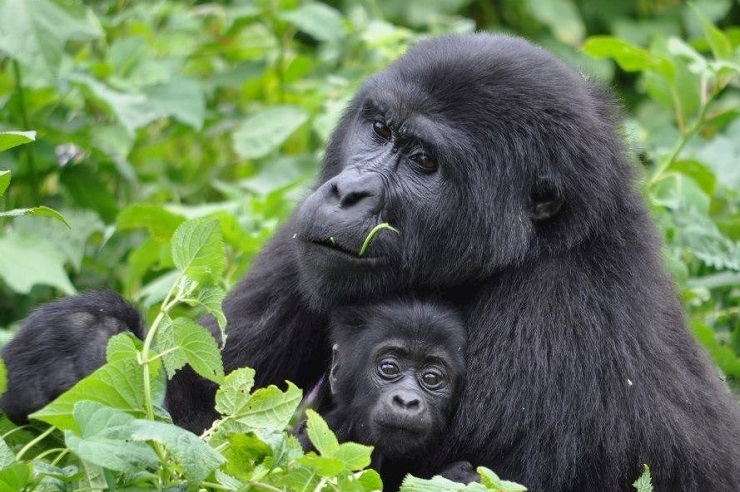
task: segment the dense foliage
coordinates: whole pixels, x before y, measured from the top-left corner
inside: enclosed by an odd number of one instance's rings
[[[37,415],[39,420],[54,425],[19,428],[0,421],[0,490],[54,490],[199,486],[212,489],[312,489],[371,490],[379,485],[375,472],[358,472],[369,464],[368,448],[336,443],[317,415],[308,418],[319,455],[303,455],[294,439],[284,434],[302,397],[296,387],[259,389],[250,394],[252,374],[246,369],[224,376],[216,342],[192,320],[207,310],[218,315],[224,292],[247,270],[254,255],[310,184],[327,138],[344,105],[359,83],[424,35],[484,29],[520,33],[564,57],[587,74],[614,86],[626,109],[624,131],[642,175],[641,185],[665,239],[665,258],[680,287],[694,332],[732,385],[740,386],[740,26],[740,4],[728,0],[700,0],[691,5],[675,0],[553,0],[339,1],[324,3],[293,0],[96,2],[92,8],[54,0],[0,0],[0,326],[6,339],[34,306],[64,294],[92,288],[111,288],[123,293],[147,312],[151,327],[145,343],[121,335],[108,348],[109,364]],[[221,385],[218,411],[224,416],[201,438],[171,426],[161,405],[164,378],[186,363]],[[484,485],[469,490],[519,490],[484,470]],[[407,490],[458,490],[438,480],[435,484],[410,481]],[[649,479],[635,486],[649,491]]]

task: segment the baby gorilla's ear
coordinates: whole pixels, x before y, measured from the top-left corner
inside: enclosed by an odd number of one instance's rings
[[[329,376],[328,378],[329,380],[330,390],[333,397],[336,393],[337,389],[337,378],[336,373],[338,366],[338,361],[339,347],[338,343],[334,343],[332,347],[332,358]]]

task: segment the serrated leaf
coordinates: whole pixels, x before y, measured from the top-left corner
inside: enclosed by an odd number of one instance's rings
[[[251,428],[259,429],[282,430],[286,428],[297,408],[302,398],[302,391],[291,382],[287,382],[288,388],[284,393],[274,385],[259,389],[253,393],[247,405],[238,420]]]
[[[220,383],[224,377],[224,370],[220,352],[215,339],[209,331],[189,318],[181,317],[172,321],[172,328],[175,344],[187,360],[188,364],[201,376],[215,382]]]
[[[308,34],[315,39],[322,41],[339,40],[343,35],[342,17],[340,13],[335,9],[321,3],[310,3],[299,7],[293,10],[281,13],[280,18],[288,22],[300,30]]]
[[[274,106],[251,114],[233,134],[234,149],[240,157],[254,159],[263,157],[278,149],[295,131],[307,121],[308,114],[297,106],[282,105],[284,106]]]
[[[205,286],[199,289],[197,299],[191,301],[187,300],[185,302],[198,304],[204,307],[216,320],[219,326],[221,341],[221,347],[225,346],[227,337],[226,328],[227,320],[222,309],[222,304],[226,294],[225,290],[218,286]]]
[[[382,480],[379,474],[376,470],[369,469],[362,472],[356,475],[355,478],[363,487],[367,492],[373,491],[382,490],[383,485]]]
[[[35,141],[36,137],[36,131],[6,131],[4,132],[0,132],[0,151],[4,151],[15,147],[21,145]],[[10,173],[10,171],[0,171],[0,176],[5,173]],[[3,190],[0,185],[0,196],[2,196]],[[8,180],[11,178],[8,175]]]
[[[351,442],[347,442],[341,444],[337,450],[331,454],[331,456],[338,459],[344,463],[345,469],[347,471],[356,471],[361,470],[370,466],[373,447]]]
[[[172,327],[172,320],[166,315],[162,321],[154,336],[156,347],[161,356],[168,379],[172,379],[175,373],[187,364],[187,358],[183,351],[178,349],[174,331]]]
[[[81,9],[64,8],[55,2],[46,0],[1,0],[0,5],[0,50],[32,70],[39,76],[45,76],[51,79],[56,76],[64,47],[69,40],[89,40],[97,38],[102,34],[99,28],[87,19]]]
[[[653,487],[652,487],[650,470],[647,464],[643,464],[644,470],[640,477],[631,485],[636,488],[637,492],[653,492]]]
[[[334,433],[328,426],[325,420],[314,410],[309,409],[306,411],[307,419],[307,433],[311,441],[319,453],[324,456],[333,456],[340,448],[338,441]]]
[[[199,483],[205,479],[211,472],[225,462],[225,458],[193,433],[175,425],[165,423],[139,419],[132,424],[132,438],[136,440],[149,440],[161,443],[172,456],[182,467],[183,475],[188,482]]]
[[[30,418],[40,420],[55,426],[63,430],[72,430],[79,433],[79,427],[73,416],[74,405],[81,400],[88,400],[129,412],[135,415],[145,415],[144,383],[142,367],[135,361],[128,359],[119,359],[106,364],[79,382],[48,405],[40,410],[30,415]],[[162,405],[164,397],[164,388],[163,381],[152,374],[152,392],[155,405]]]
[[[182,77],[173,77],[165,83],[152,86],[148,86],[143,89],[149,102],[163,114],[170,115],[179,121],[197,130],[202,130],[205,114],[205,98],[202,87],[198,81]]]
[[[122,472],[135,473],[143,470],[156,468],[159,462],[156,454],[149,445],[144,443],[97,437],[83,439],[77,436],[70,430],[64,432],[66,446],[81,459],[87,462],[109,469]]]
[[[109,362],[126,359],[136,361],[138,352],[144,344],[136,336],[131,333],[119,333],[109,339],[106,348],[106,360]]]
[[[135,228],[146,228],[160,243],[168,243],[179,226],[185,221],[184,217],[173,213],[159,206],[147,204],[132,204],[121,211],[116,221],[116,227],[121,230],[125,230]]]
[[[65,224],[69,228],[70,226],[62,214],[55,210],[45,206],[37,206],[37,207],[9,210],[11,211],[0,212],[0,217],[5,216],[15,217],[24,216],[29,216],[48,217],[53,218]]]
[[[73,417],[77,423],[80,431],[80,436],[84,439],[94,437],[103,437],[113,439],[128,439],[131,434],[130,424],[136,419],[124,411],[109,407],[97,402],[89,400],[81,400],[74,405],[73,412]]]
[[[319,456],[313,453],[310,453],[296,460],[299,463],[315,471],[319,475],[325,477],[334,477],[341,473],[344,469],[344,464],[338,459],[329,457]]]
[[[399,492],[457,492],[464,491],[468,488],[463,484],[453,482],[440,476],[436,476],[429,479],[422,479],[409,474],[405,477],[399,490]],[[484,486],[482,490],[486,490]]]
[[[495,473],[491,470],[485,467],[478,467],[476,470],[481,478],[481,484],[490,489],[502,492],[523,492],[527,490],[525,486],[509,481],[503,480]]]
[[[219,414],[227,416],[231,415],[236,416],[240,415],[247,405],[250,398],[250,392],[254,384],[255,371],[251,368],[245,367],[233,371],[227,375],[216,393],[216,410]]]
[[[319,484],[320,478],[316,472],[311,468],[299,465],[297,466],[292,466],[289,472],[284,479],[285,483],[289,490],[304,491],[314,491]]]
[[[210,217],[186,221],[181,224],[175,232],[172,238],[172,252],[173,260],[178,269],[183,272],[190,278],[202,284],[213,284],[219,281],[225,267],[225,250],[218,220]]]

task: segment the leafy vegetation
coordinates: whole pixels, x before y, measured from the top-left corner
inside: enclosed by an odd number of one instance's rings
[[[318,452],[305,455],[289,432],[301,395],[295,386],[252,389],[254,374],[247,368],[225,375],[216,340],[192,320],[210,312],[226,327],[219,305],[225,293],[249,267],[253,257],[311,182],[333,125],[359,83],[425,35],[486,29],[524,34],[615,89],[627,109],[624,130],[641,173],[641,185],[665,241],[665,257],[681,291],[693,331],[732,385],[740,386],[740,8],[729,0],[697,0],[692,6],[678,0],[422,1],[339,1],[259,0],[228,3],[163,0],[156,2],[99,1],[92,7],[52,0],[0,0],[0,309],[1,343],[34,306],[60,295],[100,287],[115,288],[146,311],[150,327],[144,343],[126,335],[110,340],[107,365],[37,414],[32,427],[14,427],[4,416],[0,422],[0,490],[52,490],[192,487],[212,490],[285,489],[372,490],[380,485],[378,475],[369,470],[369,448],[336,441],[317,415],[308,413],[309,432]],[[216,406],[222,417],[201,437],[172,426],[162,405],[165,380],[185,364],[220,385]],[[464,487],[438,478],[428,481],[408,478],[404,490],[522,490],[481,468],[482,483]],[[650,491],[648,468],[634,487]]]

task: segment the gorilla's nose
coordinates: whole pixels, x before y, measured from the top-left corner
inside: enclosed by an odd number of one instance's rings
[[[406,391],[399,391],[392,396],[392,404],[395,409],[398,410],[413,414],[419,413],[424,409],[421,401],[417,394]]]
[[[361,205],[364,208],[377,211],[380,206],[382,191],[382,181],[379,175],[373,172],[362,172],[355,169],[347,169],[337,176],[330,182],[332,194],[337,198],[341,208],[348,208]]]

